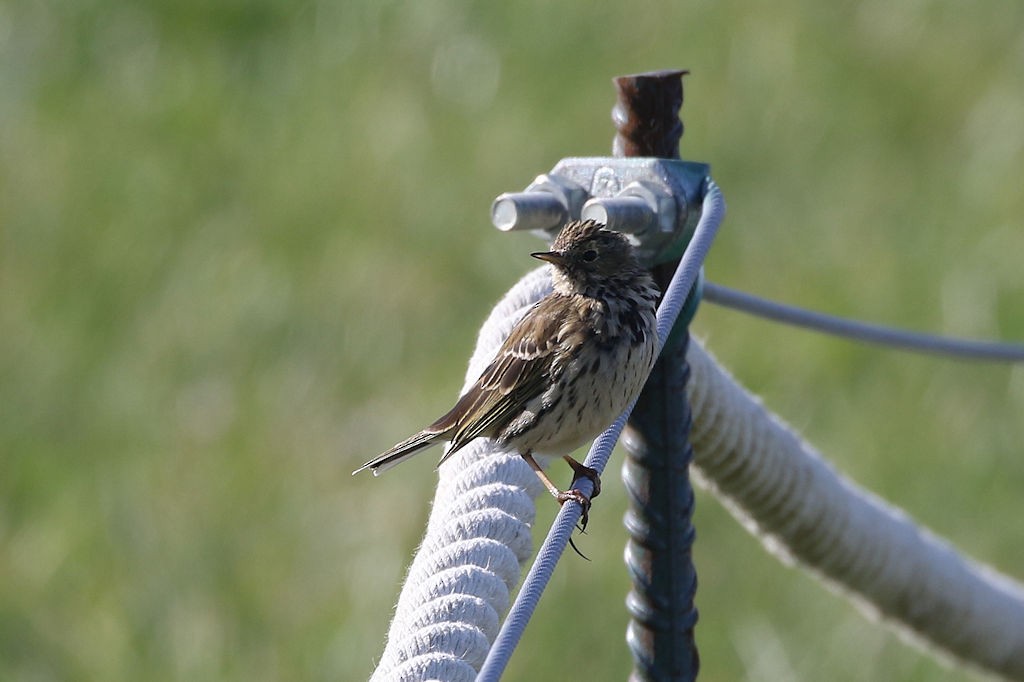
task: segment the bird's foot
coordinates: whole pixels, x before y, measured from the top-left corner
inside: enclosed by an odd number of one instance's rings
[[[592,492],[590,496],[590,500],[595,498],[601,493],[601,481],[600,476],[596,470],[581,463],[568,455],[562,457],[569,465],[573,469],[574,477],[569,487],[574,489],[576,484],[580,479],[585,478],[591,481],[593,488]],[[583,526],[587,525],[584,520]]]
[[[591,499],[578,490],[574,489],[570,489],[565,491],[559,491],[554,495],[556,500],[561,504],[570,501],[575,501],[580,505],[582,512],[579,527],[581,532],[585,532],[588,521],[589,512],[591,505]]]
[[[561,490],[553,484],[531,453],[527,452],[522,456],[538,476],[551,495],[561,504],[571,500],[576,502],[580,505],[582,512],[580,522],[578,526],[581,532],[585,532],[588,521],[592,498],[596,497],[600,492],[600,478],[597,471],[580,463],[569,455],[563,457],[575,473],[569,490]],[[588,478],[593,483],[593,492],[589,497],[573,487],[580,478]]]
[[[581,533],[585,533],[588,522],[591,500],[599,495],[601,491],[601,482],[599,474],[596,470],[581,463],[568,455],[562,457],[574,471],[574,477],[570,486],[570,490],[560,493],[559,500],[561,504],[569,499],[573,499],[579,503],[582,509],[581,519],[578,527]],[[576,482],[583,478],[590,480],[593,486],[593,491],[588,498],[575,488]]]

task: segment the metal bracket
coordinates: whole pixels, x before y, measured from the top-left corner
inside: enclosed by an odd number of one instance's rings
[[[698,220],[702,194],[710,169],[707,164],[668,159],[629,157],[572,157],[560,160],[549,173],[540,176],[522,192],[501,194],[492,204],[492,223],[502,231],[527,230],[548,241],[552,240],[567,221],[574,219],[593,219],[627,235],[637,248],[638,255],[644,264],[650,266],[678,259],[691,238]]]

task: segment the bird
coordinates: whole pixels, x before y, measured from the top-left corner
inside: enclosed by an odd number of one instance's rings
[[[353,474],[370,469],[376,475],[440,442],[451,441],[438,466],[479,436],[493,439],[504,450],[517,452],[538,476],[546,489],[561,505],[572,499],[582,506],[581,529],[585,530],[592,498],[601,492],[598,472],[576,460],[569,454],[604,431],[639,395],[657,357],[656,305],[661,294],[649,272],[638,261],[634,247],[626,237],[593,220],[567,222],[547,250],[529,255],[550,264],[552,291],[532,306],[515,326],[480,376],[447,413],[420,431],[354,470]],[[560,490],[547,475],[543,466],[561,456],[575,473],[569,490]],[[593,481],[593,494],[589,497],[573,487],[582,477]]]

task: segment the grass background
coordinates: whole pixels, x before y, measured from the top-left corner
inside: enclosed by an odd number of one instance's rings
[[[477,327],[494,301],[529,267],[532,236],[498,234],[486,219],[494,195],[521,188],[563,156],[608,154],[613,75],[657,68],[689,67],[682,157],[711,163],[731,211],[706,268],[710,279],[807,306],[928,331],[1024,340],[1024,4],[919,0],[911,3],[786,1],[758,7],[735,2],[531,2],[280,0],[81,0],[75,3],[22,0],[0,6],[0,680],[342,680],[366,678],[380,649],[403,572],[422,530],[434,481],[430,456],[378,480],[348,476],[353,467],[435,416],[455,397]],[[868,348],[776,327],[705,305],[693,327],[727,366],[854,480],[892,501],[972,555],[1021,578],[1023,370],[949,362]],[[698,496],[699,643],[705,680],[971,680],[975,674],[942,667],[862,616],[802,573],[778,565],[709,496]],[[624,644],[623,493],[611,474],[581,548],[595,560],[563,562],[508,672],[507,679],[625,679],[631,663]]]

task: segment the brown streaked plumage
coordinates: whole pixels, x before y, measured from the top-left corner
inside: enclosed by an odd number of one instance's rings
[[[593,480],[595,497],[601,486],[596,472],[573,459],[568,454],[603,431],[638,395],[655,360],[657,345],[655,313],[658,291],[648,272],[641,267],[627,238],[593,221],[573,221],[565,226],[548,251],[530,254],[553,265],[553,292],[534,305],[514,328],[478,380],[462,395],[451,410],[423,430],[362,465],[354,474],[369,468],[376,474],[441,441],[452,441],[440,464],[476,437],[490,437],[504,447],[520,452],[558,502],[574,499],[583,506],[583,527],[591,501],[576,490],[561,491],[549,480],[537,458],[564,457],[576,474]]]

